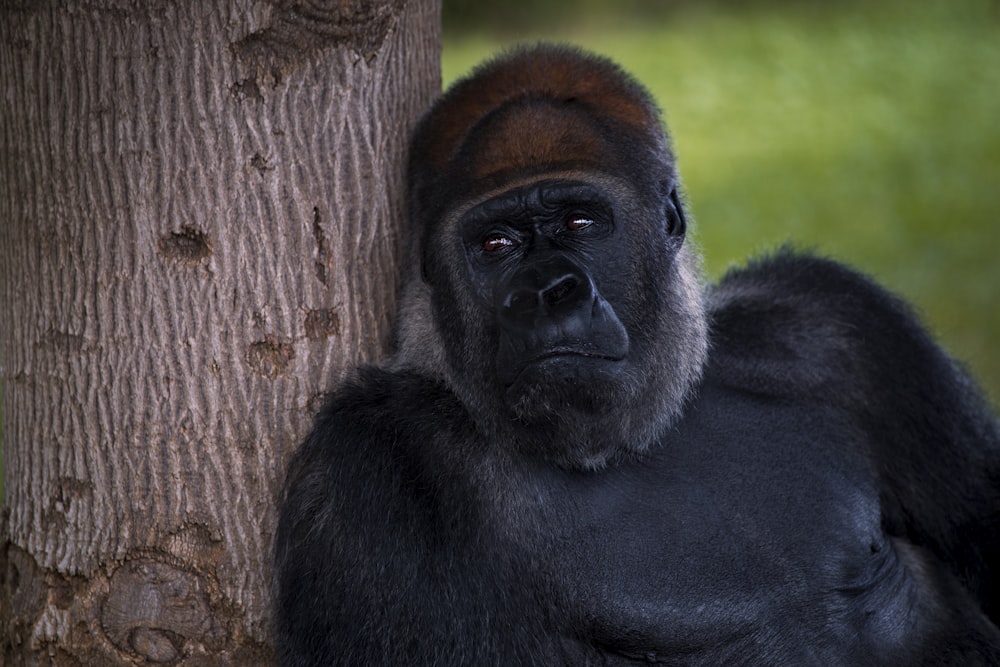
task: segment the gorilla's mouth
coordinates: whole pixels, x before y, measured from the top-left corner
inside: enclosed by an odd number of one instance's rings
[[[625,357],[621,356],[571,348],[559,348],[540,353],[526,361],[525,367],[552,359],[563,357],[570,357],[599,360],[612,361],[621,361]]]
[[[529,355],[521,364],[497,367],[499,378],[507,390],[517,391],[518,386],[529,384],[535,385],[550,382],[564,383],[569,382],[583,383],[602,379],[606,380],[617,374],[618,368],[624,361],[624,355],[606,353],[602,351],[590,350],[568,347],[557,347]]]

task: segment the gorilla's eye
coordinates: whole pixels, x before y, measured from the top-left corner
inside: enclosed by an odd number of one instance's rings
[[[573,231],[581,230],[591,226],[594,224],[594,220],[581,216],[572,216],[566,220],[565,225],[566,229]]]
[[[487,236],[482,243],[482,249],[486,252],[491,253],[507,249],[514,246],[514,241],[509,237],[499,233],[494,233]]]

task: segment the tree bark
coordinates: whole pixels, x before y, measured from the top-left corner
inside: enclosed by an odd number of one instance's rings
[[[90,2],[0,3],[0,379],[5,496],[0,557],[0,642],[5,665],[224,664],[253,665],[269,662],[270,543],[285,461],[306,432],[325,390],[353,365],[382,355],[388,341],[400,257],[405,143],[412,124],[439,88],[439,0],[213,1],[195,2],[100,0]]]

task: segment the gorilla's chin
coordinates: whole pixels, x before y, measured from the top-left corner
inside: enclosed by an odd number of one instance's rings
[[[550,357],[526,367],[506,390],[504,396],[509,421],[508,426],[523,449],[568,467],[596,469],[623,451],[623,443],[636,443],[635,434],[630,432],[634,422],[629,418],[631,405],[635,402],[634,386],[629,382],[628,361],[564,355]]]
[[[547,357],[531,363],[524,367],[505,391],[508,404],[516,407],[517,412],[529,414],[534,411],[547,412],[552,409],[577,408],[589,412],[601,411],[610,397],[621,393],[626,363],[624,360],[582,356],[577,354],[561,354]]]

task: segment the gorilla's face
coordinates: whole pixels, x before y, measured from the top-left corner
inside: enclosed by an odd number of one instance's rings
[[[583,397],[589,385],[619,382],[629,352],[629,336],[612,303],[625,304],[625,295],[611,268],[625,265],[623,234],[615,224],[614,205],[601,191],[586,183],[570,181],[545,181],[504,192],[479,204],[465,214],[459,224],[469,282],[479,307],[492,315],[492,325],[497,334],[495,376],[510,404],[516,405],[521,397],[547,385],[553,390],[564,384],[571,388],[571,396]]]
[[[673,188],[642,197],[625,181],[599,174],[544,175],[492,191],[457,208],[429,245],[425,270],[432,288],[434,311],[450,368],[449,375],[476,418],[492,431],[508,431],[521,446],[576,466],[594,467],[603,463],[614,453],[642,449],[673,416],[701,359],[697,336],[685,335],[692,329],[703,334],[696,276],[683,249],[685,222]]]

